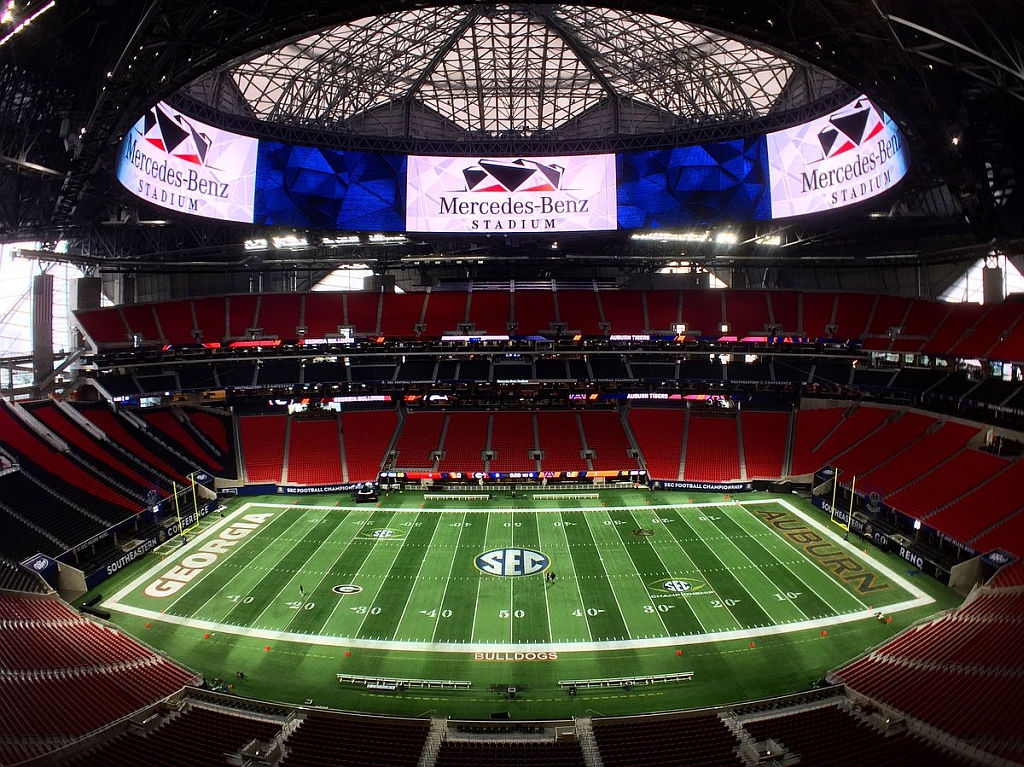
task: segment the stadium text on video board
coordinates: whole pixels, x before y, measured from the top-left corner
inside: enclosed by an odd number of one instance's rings
[[[252,222],[258,140],[214,128],[182,115],[161,102],[149,110],[130,130],[122,143],[117,175],[121,184],[134,194],[162,208],[197,216],[248,223]]]
[[[421,232],[538,232],[568,232],[613,230],[617,229],[615,155],[512,158],[486,158],[409,156],[407,170],[407,230]]]
[[[895,185],[907,172],[908,160],[902,135],[893,121],[865,96],[830,115],[821,117],[796,127],[767,134],[772,218],[804,215],[838,208],[878,195]]]
[[[142,117],[122,142],[118,166],[118,180],[133,194],[161,208],[196,216],[249,223],[331,230],[486,234],[497,233],[549,233],[649,229],[787,218],[826,212],[865,200],[891,189],[907,174],[909,157],[899,126],[863,95],[838,110],[800,125],[764,135],[707,144],[614,154],[562,156],[461,157],[387,154],[294,145],[237,135],[208,126],[160,102]]]

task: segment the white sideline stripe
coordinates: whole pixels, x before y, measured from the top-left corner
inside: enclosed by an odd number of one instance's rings
[[[163,614],[127,605],[118,605],[115,609],[119,612],[210,632],[218,632],[268,640],[291,641],[309,645],[381,650],[394,650],[424,652],[496,652],[549,651],[563,652],[632,649],[683,646],[784,634],[807,629],[819,629],[866,619],[876,620],[875,613],[881,610],[867,611],[827,618],[746,630],[736,630],[695,635],[627,640],[551,643],[528,643],[512,644],[411,642],[323,636],[299,633],[245,628]],[[888,606],[884,611],[886,615],[921,606],[916,599]]]
[[[202,630],[270,640],[291,641],[320,646],[428,652],[449,652],[594,651],[682,646],[784,634],[810,629],[820,629],[875,617],[875,613],[892,614],[934,603],[934,599],[889,568],[863,552],[783,499],[757,499],[752,501],[653,506],[644,508],[678,509],[731,505],[778,504],[829,538],[833,543],[867,562],[916,598],[873,610],[772,626],[681,636],[623,640],[522,644],[413,642],[336,637],[241,627],[171,615],[119,603],[125,596],[162,571],[174,565],[174,559],[159,561],[103,603],[103,607],[117,612]],[[295,508],[297,504],[274,504],[250,502],[210,527],[177,552],[186,552],[199,545],[233,520],[253,507]],[[580,511],[636,510],[635,506],[571,510]],[[300,506],[301,508],[327,510],[342,508],[354,510],[360,507],[334,507]],[[479,510],[488,514],[493,510]],[[409,509],[394,509],[405,512]]]

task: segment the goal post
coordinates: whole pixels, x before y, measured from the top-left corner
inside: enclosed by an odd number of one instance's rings
[[[178,525],[179,535],[183,536],[199,526],[198,502],[195,477],[189,475],[189,485],[179,485],[172,480],[172,491]],[[186,505],[184,520],[182,514],[182,499],[187,503],[190,494],[192,502],[191,509]]]
[[[846,522],[841,521],[836,515],[837,509],[835,495],[838,483],[838,478],[839,470],[837,469],[836,477],[833,484],[833,500],[830,515],[830,521],[842,529],[848,534],[849,530],[848,520],[852,519],[854,509],[856,480],[856,475],[853,476],[850,491],[850,504],[849,511],[846,518]]]
[[[812,485],[812,495],[820,498],[822,502],[822,507],[827,509],[829,516],[829,521],[848,533],[849,529],[848,521],[844,521],[841,513],[837,513],[838,489],[841,470],[836,467],[830,465],[824,467],[814,474]],[[851,482],[849,515],[845,519],[852,518],[855,495],[856,476],[853,476]]]

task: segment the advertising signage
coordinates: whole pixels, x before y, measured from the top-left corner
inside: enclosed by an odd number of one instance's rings
[[[904,177],[908,169],[908,155],[903,136],[891,118],[865,97],[861,97],[835,112],[795,127],[767,134],[772,219],[799,216],[837,209],[883,193]]]
[[[654,230],[679,226],[729,224],[821,214],[861,202],[891,189],[907,174],[909,158],[903,135],[893,120],[863,95],[837,110],[795,127],[736,140],[615,154],[547,156],[432,156],[376,153],[294,145],[238,135],[209,126],[160,103],[149,110],[122,141],[118,163],[118,180],[133,194],[161,208],[190,215],[246,223],[349,231],[535,235],[622,230]]]
[[[118,181],[135,195],[159,207],[191,215],[252,224],[258,140],[218,129],[181,114],[162,102],[152,107],[129,131],[122,143],[118,165]]]
[[[408,157],[406,229],[418,232],[548,232],[552,233],[612,230],[617,229],[615,154],[581,156],[490,158],[414,156]]]

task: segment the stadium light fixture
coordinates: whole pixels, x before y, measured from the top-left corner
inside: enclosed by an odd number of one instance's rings
[[[283,249],[286,248],[296,248],[305,247],[309,244],[306,238],[289,234],[291,235],[275,236],[272,241],[275,248]]]
[[[21,32],[44,13],[54,7],[56,3],[55,0],[51,0],[49,3],[27,17],[18,24],[5,36],[0,41],[0,48],[7,43],[17,34]],[[13,21],[13,10],[14,6],[13,2],[9,2],[0,20],[5,19],[10,13],[11,17],[10,21]]]
[[[738,237],[734,232],[726,231],[721,231],[716,234],[715,239],[715,243],[723,245],[732,245],[738,243]]]
[[[268,249],[269,245],[268,241],[262,237],[257,239],[253,239],[245,240],[243,244],[245,251],[264,250]]]
[[[327,237],[323,237],[320,244],[327,246],[346,246],[357,245],[361,243],[359,236],[355,235],[346,235],[348,236]]]
[[[653,232],[633,234],[630,239],[637,241],[674,242],[704,242],[709,240],[709,233],[706,231],[691,231],[687,232]]]

